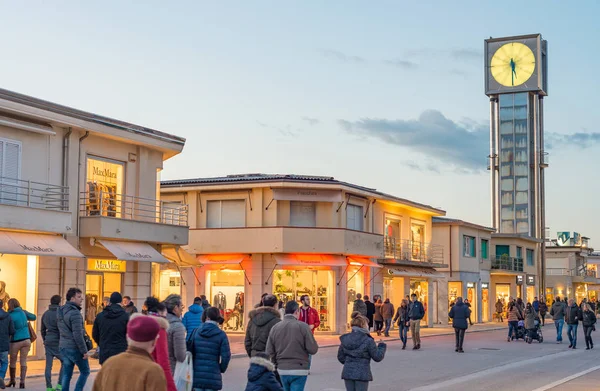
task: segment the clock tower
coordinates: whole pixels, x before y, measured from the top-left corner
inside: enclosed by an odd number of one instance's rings
[[[540,298],[545,297],[545,197],[544,169],[548,167],[548,156],[544,149],[544,129],[543,98],[548,95],[547,80],[547,43],[539,34],[485,39],[485,94],[490,98],[490,151],[488,168],[491,174],[492,222],[499,240],[526,240],[537,249],[535,259],[530,260],[528,255],[526,266],[534,267],[539,278],[538,290]],[[524,272],[522,248],[517,246],[515,254],[498,254],[498,248],[507,249],[511,247],[507,244],[497,247],[496,257],[504,256],[503,260],[515,258],[516,265],[521,257],[520,269],[514,272]]]

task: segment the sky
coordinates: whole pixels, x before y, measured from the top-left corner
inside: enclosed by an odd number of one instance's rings
[[[165,162],[162,179],[206,177],[245,173],[326,175],[444,209],[450,217],[490,225],[490,182],[485,160],[489,152],[489,102],[484,93],[483,43],[485,38],[540,33],[549,45],[549,95],[544,101],[550,167],[546,171],[547,223],[553,238],[557,231],[577,231],[600,245],[599,164],[595,162],[600,151],[600,115],[594,94],[600,89],[599,27],[600,3],[593,1],[565,2],[532,1],[507,3],[472,1],[455,2],[261,1],[191,1],[15,2],[0,0],[0,37],[0,87],[188,138],[183,153]]]

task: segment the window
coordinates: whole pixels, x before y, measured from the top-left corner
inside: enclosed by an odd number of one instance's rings
[[[16,205],[19,200],[19,192],[17,187],[10,185],[18,185],[18,180],[20,179],[21,161],[21,142],[4,139],[0,139],[0,203]]]
[[[522,247],[516,247],[516,258],[521,259],[522,259]]]
[[[475,248],[475,238],[470,236],[469,236],[464,235],[463,240],[464,256],[471,257],[475,257],[476,253]]]
[[[246,223],[245,219],[246,205],[245,200],[223,200],[219,201],[207,201],[207,228],[222,228],[245,227]]]
[[[297,227],[316,227],[316,202],[312,202],[290,201],[290,225]]]
[[[534,251],[530,249],[528,249],[526,250],[527,264],[529,266],[534,266]]]
[[[107,159],[92,157],[88,157],[87,161],[86,180],[85,208],[87,216],[94,216],[121,217],[122,213],[129,215],[135,212],[144,214],[147,212],[136,211],[135,201],[123,198],[124,190],[124,183],[125,163]]]
[[[348,204],[346,210],[346,214],[347,222],[346,227],[353,230],[362,231],[363,229],[363,207],[355,205]]]
[[[486,239],[482,239],[481,242],[481,255],[482,259],[488,259],[489,256],[488,255],[489,241]]]

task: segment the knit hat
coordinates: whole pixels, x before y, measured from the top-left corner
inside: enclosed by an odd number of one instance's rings
[[[110,297],[110,303],[113,304],[118,304],[122,302],[123,301],[122,296],[119,292],[113,292]]]
[[[127,325],[127,337],[134,341],[139,342],[146,342],[154,340],[160,331],[160,327],[157,321],[152,318],[154,317],[138,314],[134,314],[137,316],[132,316]]]

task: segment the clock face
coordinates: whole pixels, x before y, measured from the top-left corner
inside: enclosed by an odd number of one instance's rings
[[[496,51],[492,57],[490,64],[491,74],[498,83],[504,86],[511,87],[522,85],[532,76],[536,68],[536,61],[535,56],[531,49],[523,43],[515,42],[511,42],[503,45]]]

